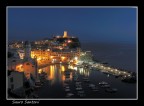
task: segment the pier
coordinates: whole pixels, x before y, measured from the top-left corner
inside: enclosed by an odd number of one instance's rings
[[[124,71],[114,68],[107,66],[103,66],[105,65],[98,63],[96,63],[91,66],[96,68],[97,69],[98,69],[103,72],[108,73],[113,75],[120,76],[130,77],[132,75],[128,72]]]

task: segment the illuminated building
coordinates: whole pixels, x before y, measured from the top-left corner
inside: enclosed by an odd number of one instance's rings
[[[67,32],[68,31],[64,31],[64,33],[63,38],[67,38],[68,37]]]
[[[38,77],[37,73],[38,75],[37,68],[37,60],[36,56],[33,60],[31,57],[31,46],[29,42],[27,40],[25,43],[25,56],[23,62],[22,66],[23,64],[23,69],[25,74],[28,79],[29,79],[29,75],[32,74],[34,77],[35,78],[37,79]]]
[[[23,50],[18,50],[18,53],[20,57],[20,59],[24,59],[25,53]]]

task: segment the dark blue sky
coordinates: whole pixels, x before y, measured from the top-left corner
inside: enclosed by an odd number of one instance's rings
[[[79,37],[80,41],[83,42],[122,42],[135,43],[136,39],[136,8],[9,8],[8,11],[8,39],[11,40],[34,40],[41,39],[47,37],[51,38],[51,35],[63,35],[63,30],[67,30],[69,35],[71,35]]]

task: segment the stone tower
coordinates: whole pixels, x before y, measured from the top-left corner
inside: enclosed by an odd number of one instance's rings
[[[67,32],[68,31],[64,31],[64,33],[63,38],[67,38],[68,37]]]

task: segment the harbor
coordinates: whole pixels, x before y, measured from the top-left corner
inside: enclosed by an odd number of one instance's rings
[[[105,74],[95,68],[91,69],[87,68],[80,68],[76,66],[72,66],[60,64],[55,64],[57,65],[51,65],[41,69],[46,73],[47,73],[47,77],[45,82],[36,92],[40,99],[41,98],[55,99],[60,98],[70,99],[79,98],[84,98],[88,99],[95,98],[122,98],[135,97],[136,94],[131,94],[130,92],[134,90],[136,90],[135,83],[129,84],[127,84],[121,81],[121,79],[115,77],[115,76],[107,74]],[[129,95],[127,95],[123,93],[124,91],[129,93]],[[50,69],[53,69],[51,72]]]

